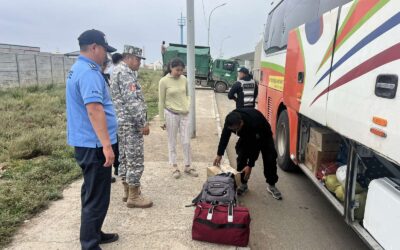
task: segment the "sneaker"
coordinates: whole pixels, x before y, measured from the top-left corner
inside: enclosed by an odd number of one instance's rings
[[[194,168],[186,167],[185,168],[184,173],[190,176],[194,177],[198,177],[198,173],[197,172]]]
[[[172,174],[175,179],[179,179],[181,175],[180,170],[176,169],[175,169]]]
[[[119,239],[119,235],[115,233],[105,233],[101,232],[101,237],[100,244],[105,244],[114,242],[118,240]]]
[[[248,185],[246,184],[241,184],[237,189],[237,194],[240,195],[241,195],[248,191]]]
[[[278,200],[281,200],[282,198],[281,192],[273,185],[268,185],[267,190],[270,194],[271,192],[272,197]]]

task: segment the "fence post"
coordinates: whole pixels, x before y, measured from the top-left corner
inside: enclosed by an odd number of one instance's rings
[[[38,70],[37,55],[34,55],[35,66],[36,76],[36,80],[38,87],[39,85],[39,79]]]
[[[54,83],[53,68],[53,62],[52,58],[54,57],[50,56],[50,65],[51,77],[51,81],[53,85]]]
[[[21,81],[20,68],[18,58],[18,54],[15,54],[16,63],[17,67],[17,71],[18,81],[19,87],[21,87]]]
[[[65,56],[61,57],[63,58],[63,70],[64,82],[63,82],[64,84],[66,79],[65,68]]]

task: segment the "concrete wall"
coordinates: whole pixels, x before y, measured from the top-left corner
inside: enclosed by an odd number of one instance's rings
[[[10,53],[0,53],[0,88],[10,87],[25,86],[40,84],[59,84],[65,82],[65,77],[75,60],[75,59],[65,57],[62,55],[56,55],[48,53],[42,53],[40,52],[35,54],[26,53],[22,54]]]
[[[38,53],[40,52],[40,48],[39,47],[27,46],[22,45],[4,44],[0,44],[0,53],[10,53],[27,54]]]

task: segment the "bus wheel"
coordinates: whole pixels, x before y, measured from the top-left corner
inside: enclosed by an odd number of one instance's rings
[[[289,124],[288,115],[286,110],[285,110],[280,113],[276,129],[276,139],[277,159],[277,163],[280,168],[285,171],[291,171],[295,170],[295,165],[291,159],[290,158],[290,139]]]
[[[216,83],[214,88],[216,92],[220,93],[224,93],[227,89],[227,85],[223,82],[218,82]]]

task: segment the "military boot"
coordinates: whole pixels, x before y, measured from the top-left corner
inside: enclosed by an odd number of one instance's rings
[[[129,187],[126,181],[124,181],[122,182],[124,190],[124,194],[122,200],[123,202],[127,202],[129,191]]]
[[[129,193],[127,203],[127,207],[132,208],[136,207],[139,208],[148,208],[152,206],[154,204],[153,203],[150,199],[143,197],[143,195],[141,193],[140,186],[129,186]]]

